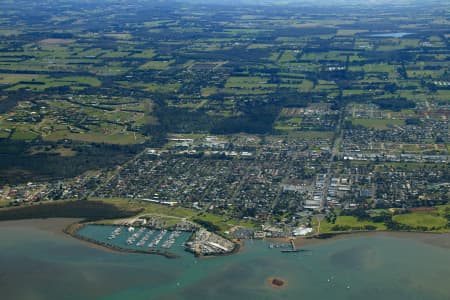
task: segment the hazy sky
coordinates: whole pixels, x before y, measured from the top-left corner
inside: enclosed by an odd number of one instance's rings
[[[265,4],[269,3],[274,4],[299,3],[312,3],[332,5],[335,4],[341,4],[345,3],[350,4],[374,4],[372,5],[381,4],[398,4],[418,2],[441,2],[436,0],[388,0],[180,0],[178,1],[200,2],[207,3],[216,2],[224,4],[237,4],[241,3],[250,4]]]

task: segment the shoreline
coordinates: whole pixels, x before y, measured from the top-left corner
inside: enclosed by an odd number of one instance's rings
[[[108,244],[88,238],[83,237],[75,233],[81,228],[89,224],[85,219],[79,218],[38,218],[34,219],[29,219],[0,221],[0,229],[4,226],[26,226],[31,225],[39,229],[43,230],[69,238],[73,238],[86,245],[104,251],[110,251],[123,254],[130,253],[135,253],[159,255],[171,259],[180,257],[176,255],[168,252],[151,251],[127,249]],[[341,232],[329,234],[325,234],[325,236],[320,236],[298,237],[293,239],[296,247],[300,249],[309,246],[313,246],[325,243],[357,237],[386,236],[391,237],[412,239],[441,248],[450,249],[450,232],[424,232],[402,231],[360,231],[356,232]],[[245,240],[237,240],[233,240],[236,246],[233,251],[229,253],[206,256],[197,256],[203,259],[223,257],[238,254],[244,251],[245,247]],[[290,241],[290,238],[265,238],[263,241],[284,243]]]
[[[297,237],[293,239],[297,248],[301,248],[307,246],[312,246],[340,240],[358,237],[366,237],[379,236],[412,239],[440,247],[450,249],[450,237],[450,232],[425,232],[403,231],[356,231],[354,232],[341,232],[310,236],[302,237]],[[266,241],[273,242],[285,243],[290,241],[290,238],[265,238]],[[449,237],[448,239],[441,239],[446,236]]]
[[[407,239],[413,239],[427,244],[446,249],[450,249],[450,232],[422,232],[400,231],[380,231],[378,235],[398,238]]]
[[[91,248],[103,251],[107,251],[119,254],[134,253],[157,255],[163,256],[170,259],[177,258],[178,256],[169,252],[151,251],[132,249],[127,249],[119,247],[81,236],[77,234],[77,231],[90,223],[84,219],[78,218],[36,218],[34,219],[11,220],[5,221],[0,221],[0,229],[3,227],[32,226],[38,229],[46,231],[64,238],[74,239],[83,244]]]

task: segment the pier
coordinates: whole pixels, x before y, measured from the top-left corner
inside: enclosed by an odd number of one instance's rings
[[[290,239],[290,241],[291,249],[285,249],[281,250],[281,252],[286,253],[299,252],[300,250],[296,248],[296,247],[295,243],[293,239]]]

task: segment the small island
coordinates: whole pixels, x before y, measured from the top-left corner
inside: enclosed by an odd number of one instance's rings
[[[270,286],[271,287],[275,289],[283,288],[287,286],[287,281],[284,279],[277,277],[271,277],[267,279],[267,282]]]

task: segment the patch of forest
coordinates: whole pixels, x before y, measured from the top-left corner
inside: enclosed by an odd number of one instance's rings
[[[94,201],[80,200],[78,201],[71,201],[56,203],[44,204],[40,203],[40,204],[23,207],[0,210],[0,221],[25,219],[42,218],[84,218],[88,221],[107,219],[126,218],[136,215],[139,211],[120,209],[113,205],[99,201]]]
[[[69,147],[77,153],[73,156],[62,156],[56,153],[42,153],[32,154],[29,152],[30,148],[38,144],[35,142],[31,143],[19,141],[0,140],[0,184],[21,183],[31,181],[41,181],[59,179],[73,177],[92,169],[105,168],[113,167],[128,160],[141,150],[141,145],[124,146],[104,144],[71,144]],[[53,143],[41,142],[45,146],[49,147]]]

